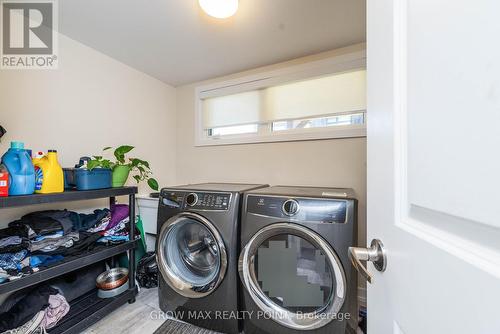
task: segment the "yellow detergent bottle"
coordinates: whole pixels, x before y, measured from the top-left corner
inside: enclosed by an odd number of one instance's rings
[[[51,193],[58,193],[64,191],[64,177],[63,170],[57,159],[57,150],[49,150],[47,155],[43,156],[37,155],[37,157],[33,159],[33,163],[35,167],[36,185],[35,192],[44,194]]]

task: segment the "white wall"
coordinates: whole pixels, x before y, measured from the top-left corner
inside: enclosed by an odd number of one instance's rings
[[[23,140],[27,147],[37,150],[57,149],[63,166],[71,166],[83,155],[98,154],[103,147],[130,144],[138,147],[134,153],[150,161],[154,172],[161,185],[169,185],[210,181],[233,182],[252,182],[276,184],[344,187],[354,188],[359,200],[359,244],[366,245],[366,138],[307,141],[207,147],[194,147],[194,90],[197,85],[251,74],[329,56],[330,52],[237,74],[231,76],[175,88],[171,87],[64,36],[60,36],[59,70],[50,71],[0,71],[0,123],[9,131],[0,144],[0,152],[4,152],[8,147],[10,140]],[[1,210],[0,224],[5,224],[21,214],[35,209],[31,207],[12,210]],[[72,209],[85,209],[104,205],[100,202],[68,203],[65,207]],[[148,191],[147,187],[142,187],[143,192]],[[60,204],[51,207],[62,208]]]
[[[62,166],[73,166],[81,156],[100,154],[103,147],[129,144],[137,147],[132,153],[150,162],[155,176],[162,186],[175,183],[175,133],[176,113],[175,107],[176,89],[60,34],[59,41],[59,68],[55,70],[0,70],[0,123],[7,131],[0,144],[0,152],[6,152],[11,140],[24,141],[26,147],[35,150],[57,149]],[[12,210],[2,210],[0,217],[0,224],[4,224],[23,212],[35,210],[31,207]],[[90,208],[101,203],[70,203],[66,207],[79,208]],[[142,185],[141,191],[146,192],[150,190]]]
[[[359,200],[359,230],[358,237],[360,245],[366,245],[366,138],[323,140],[237,145],[194,147],[195,86],[247,75],[308,61],[314,59],[331,56],[334,52],[328,52],[323,54],[313,56],[212,80],[179,87],[177,95],[177,139],[176,180],[179,184],[202,182],[244,182],[267,183],[274,185],[297,185],[353,188]],[[360,285],[365,286],[361,279]]]

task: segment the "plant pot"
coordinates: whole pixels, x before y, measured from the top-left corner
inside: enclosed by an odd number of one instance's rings
[[[130,170],[129,166],[123,166],[119,165],[114,167],[112,175],[112,187],[120,187],[124,186],[128,178],[130,171]]]

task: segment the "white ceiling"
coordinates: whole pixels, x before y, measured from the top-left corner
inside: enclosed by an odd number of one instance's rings
[[[203,13],[195,0],[60,0],[59,5],[59,28],[62,33],[101,52],[172,85],[177,86],[291,59],[365,41],[365,0],[241,0],[238,12],[234,17],[224,20],[214,19]]]

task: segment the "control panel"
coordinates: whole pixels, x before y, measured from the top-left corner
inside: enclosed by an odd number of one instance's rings
[[[168,206],[182,209],[187,208],[185,209],[211,210],[224,211],[229,209],[231,201],[231,193],[211,192],[201,192],[197,191],[189,192],[171,191],[173,192],[165,192],[161,194],[161,200],[163,204]]]
[[[230,202],[231,197],[231,193],[192,192],[186,195],[186,203],[188,207],[192,207],[193,209],[212,210],[228,210]]]
[[[288,198],[268,196],[249,195],[247,199],[247,212],[287,220],[294,220],[329,223],[346,223],[348,214],[348,200],[338,199],[324,199],[302,198]]]

